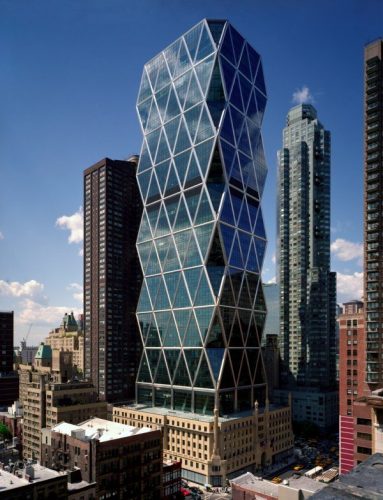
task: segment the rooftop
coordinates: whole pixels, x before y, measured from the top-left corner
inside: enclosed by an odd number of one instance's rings
[[[4,491],[4,490],[8,490],[26,486],[32,483],[36,483],[40,481],[48,480],[63,475],[58,472],[48,468],[42,466],[38,464],[33,464],[24,469],[18,469],[13,473],[4,469],[0,469],[0,493]],[[31,479],[25,477],[25,473],[28,473],[28,475]],[[31,470],[32,467],[33,473]]]
[[[50,346],[43,343],[41,343],[35,355],[35,359],[46,359],[51,360],[52,358],[52,350]]]
[[[51,429],[52,431],[74,437],[84,441],[96,440],[104,442],[123,438],[154,431],[152,429],[145,427],[140,428],[114,422],[99,418],[92,418],[77,425],[71,424],[66,422],[62,422]]]

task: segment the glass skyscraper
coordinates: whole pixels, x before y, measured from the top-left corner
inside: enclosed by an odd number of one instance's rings
[[[266,246],[266,239],[260,202],[267,172],[261,134],[261,125],[266,102],[266,92],[260,56],[227,21],[203,20],[178,39],[145,65],[138,96],[137,108],[144,137],[137,174],[144,209],[137,241],[137,246],[144,278],[137,310],[137,316],[144,348],[137,379],[137,403],[209,415],[216,407],[221,415],[250,409],[257,400],[263,406],[266,392],[265,371],[260,347],[266,312],[260,275]]]

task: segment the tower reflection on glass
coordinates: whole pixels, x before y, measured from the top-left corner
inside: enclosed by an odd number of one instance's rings
[[[266,396],[265,372],[260,346],[266,312],[260,275],[266,244],[266,239],[260,202],[267,172],[260,129],[266,102],[266,93],[260,56],[227,21],[203,20],[145,65],[140,86],[137,108],[144,136],[137,176],[144,207],[137,245],[144,277],[137,312],[144,347],[137,380],[137,403],[210,415],[216,407],[221,415],[250,409],[257,400],[263,406]]]

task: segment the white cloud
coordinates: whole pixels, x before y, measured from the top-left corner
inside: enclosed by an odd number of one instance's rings
[[[74,312],[75,316],[82,313],[82,310],[78,308],[59,306],[50,306],[42,305],[30,299],[26,299],[22,302],[20,310],[15,314],[19,323],[38,325],[49,325],[54,327],[59,325],[65,313],[72,311]]]
[[[73,298],[79,302],[82,303],[83,301],[83,288],[80,284],[76,283],[71,283],[66,289],[73,292]]]
[[[0,230],[0,240],[3,240],[4,239],[4,235]]]
[[[83,209],[81,206],[78,211],[71,215],[70,216],[64,215],[60,217],[56,220],[56,225],[62,229],[70,231],[68,242],[71,243],[81,243],[83,240]]]
[[[275,253],[273,254],[271,259],[274,264],[276,263],[276,254]]]
[[[363,243],[355,243],[341,238],[337,238],[331,245],[331,251],[339,260],[344,261],[350,261],[356,259],[361,259],[363,255]]]
[[[0,295],[19,298],[22,297],[30,297],[36,299],[40,299],[40,301],[45,301],[46,297],[43,295],[44,285],[40,283],[35,280],[31,280],[24,283],[16,282],[17,281],[11,282],[0,280]]]
[[[292,99],[293,103],[299,104],[306,103],[314,103],[314,99],[309,89],[305,84],[301,89],[296,89],[296,90],[293,94]]]
[[[344,274],[337,271],[337,301],[340,303],[350,300],[361,300],[363,293],[363,272],[355,272],[351,274]]]
[[[276,284],[276,278],[275,276],[273,277],[264,283],[267,284]]]

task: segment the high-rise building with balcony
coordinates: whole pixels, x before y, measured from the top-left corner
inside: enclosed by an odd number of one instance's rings
[[[84,171],[84,321],[85,357],[84,361],[85,377],[91,380],[97,389],[100,398],[109,402],[124,401],[134,397],[135,380],[141,352],[141,344],[135,314],[141,282],[141,274],[135,245],[142,208],[136,180],[137,157],[132,157],[127,161],[111,160],[106,158]]]
[[[278,192],[279,198],[278,223],[279,278],[280,290],[280,333],[281,377],[282,385],[293,390],[294,418],[298,420],[310,420],[322,427],[328,427],[338,422],[337,393],[334,389],[336,358],[335,319],[336,297],[336,275],[330,272],[330,134],[318,120],[315,108],[309,104],[301,104],[289,110],[286,127],[283,132],[283,148],[279,152]]]
[[[261,346],[266,310],[260,277],[266,244],[261,202],[267,169],[262,144],[261,125],[266,102],[266,92],[260,56],[227,21],[204,19],[145,65],[140,86],[137,107],[144,138],[137,174],[144,209],[137,241],[138,252],[144,277],[137,312],[144,349],[137,379],[137,407],[115,409],[114,418],[135,422],[141,419],[163,427],[165,459],[182,460],[183,476],[201,483],[223,484],[224,479],[238,469],[260,466],[287,455],[292,445],[289,407],[270,407],[267,398],[267,384]],[[268,422],[271,414],[283,421],[284,432],[272,438],[268,431],[260,437],[259,417]],[[246,443],[224,444],[226,424],[231,428],[248,428]],[[175,428],[183,440],[181,446],[173,441]]]

